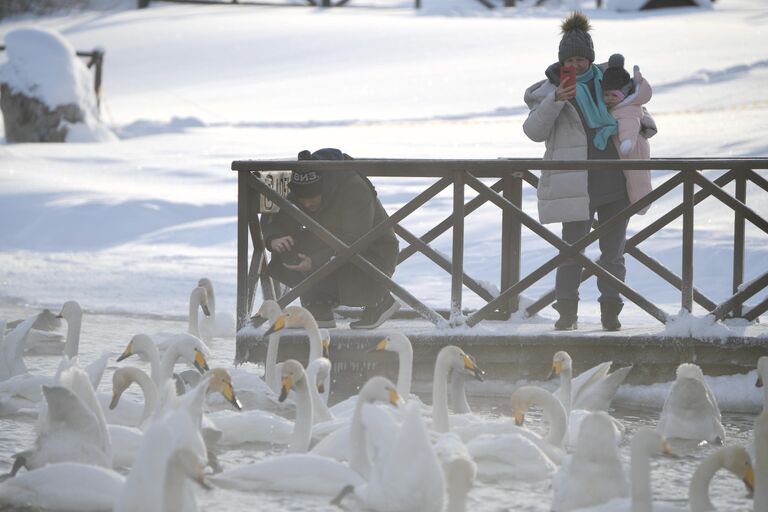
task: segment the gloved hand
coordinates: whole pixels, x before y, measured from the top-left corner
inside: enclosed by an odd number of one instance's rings
[[[632,140],[628,139],[621,141],[620,148],[619,148],[621,155],[625,155],[629,154],[632,150],[634,146],[634,144]]]

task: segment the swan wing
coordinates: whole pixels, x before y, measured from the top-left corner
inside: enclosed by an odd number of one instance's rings
[[[0,332],[4,333],[0,341],[0,380],[4,380],[13,376],[27,373],[27,369],[24,363],[23,358],[24,347],[26,338],[38,316],[34,315],[18,325],[9,333],[5,334],[5,323],[0,324]]]
[[[60,463],[48,465],[32,471],[21,473],[0,484],[0,503],[38,508],[48,510],[76,510],[85,512],[111,510],[116,496],[120,495],[124,482],[124,477],[111,470],[78,463]]]
[[[513,433],[498,435],[484,434],[475,438],[467,444],[467,449],[478,466],[480,479],[496,481],[512,479],[528,481],[537,481],[549,478],[555,471],[557,467],[541,449],[538,445],[525,436]]]
[[[228,446],[246,443],[279,443],[284,444],[290,442],[294,426],[292,422],[284,418],[262,410],[251,410],[242,412],[226,411],[220,411],[206,415],[222,433],[220,444]]]
[[[246,491],[267,491],[295,492],[333,496],[337,495],[347,485],[358,486],[364,483],[363,479],[354,471],[346,465],[327,458],[311,454],[287,454],[225,471],[209,478],[214,484],[225,488]]]
[[[589,383],[581,388],[579,394],[574,397],[572,405],[572,409],[583,409],[593,411],[603,411],[607,410],[616,394],[618,389],[624,381],[631,370],[633,366],[628,366],[618,369],[612,373],[598,378],[590,379]]]

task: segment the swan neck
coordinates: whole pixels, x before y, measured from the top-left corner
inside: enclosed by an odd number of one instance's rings
[[[194,336],[199,337],[199,322],[198,313],[200,305],[199,298],[197,294],[194,292],[190,298],[189,304],[188,325],[188,332]]]
[[[292,453],[304,453],[308,451],[311,439],[311,432],[313,413],[312,401],[309,395],[307,377],[297,382],[294,388],[295,390],[296,416],[292,440],[289,450]]]
[[[413,351],[411,346],[405,346],[398,351],[399,365],[397,381],[397,390],[401,397],[406,401],[410,395],[412,382]]]
[[[567,414],[570,414],[571,410],[572,392],[572,367],[564,367],[560,373],[560,384],[562,392],[562,404]]]
[[[549,431],[545,437],[546,441],[555,446],[562,447],[564,438],[567,431],[567,417],[565,407],[550,393],[543,389],[538,399],[538,403],[543,410],[546,416],[549,420]]]
[[[370,471],[370,462],[365,441],[365,428],[362,419],[362,413],[363,405],[368,401],[361,393],[358,397],[355,407],[350,426],[350,439],[349,443],[350,467],[361,475],[367,481]]]
[[[82,313],[79,312],[71,316],[73,318],[67,318],[67,332],[64,350],[64,354],[71,358],[77,356],[79,352],[79,346],[81,331],[82,317]]]
[[[449,512],[466,512],[466,497],[469,489],[466,488],[466,486],[457,484],[453,482],[447,485],[448,499],[446,511]]]
[[[309,355],[307,365],[316,359],[322,357],[322,342],[316,322],[314,325],[309,325],[306,327],[309,344]]]
[[[716,510],[709,499],[709,487],[711,480],[718,469],[722,467],[721,457],[719,451],[704,459],[697,468],[692,477],[689,489],[689,500],[690,512],[706,512]]]
[[[317,374],[308,375],[310,380],[309,387],[309,391],[312,403],[313,411],[313,423],[317,423],[332,420],[334,417],[318,392],[316,382]]]
[[[440,354],[437,359],[434,373],[433,384],[433,430],[439,433],[443,433],[448,432],[450,428],[448,410],[447,384],[449,368],[447,359]]]
[[[650,479],[650,460],[647,452],[641,447],[632,445],[631,450],[630,475],[631,477],[631,512],[652,512],[652,503]]]
[[[277,332],[269,335],[265,363],[265,373],[264,378],[266,383],[271,386],[273,379],[274,379],[275,365],[277,361],[277,357],[281,333]]]
[[[185,484],[186,483],[184,474],[179,471],[175,464],[169,463],[166,465],[165,478],[165,484],[163,488],[163,502],[164,506],[163,510],[183,510]]]
[[[181,356],[181,350],[178,344],[174,343],[168,347],[163,356],[159,366],[159,381],[157,384],[158,390],[168,380],[172,377],[174,367],[177,361]]]
[[[458,372],[454,371],[450,375],[450,396],[452,409],[455,414],[463,414],[472,413],[466,397],[465,381],[465,377]]]
[[[763,412],[756,423],[754,434],[755,453],[754,470],[755,483],[754,488],[754,511],[764,511],[768,510],[768,433],[763,425],[766,420],[760,421],[768,413]]]
[[[142,423],[156,411],[159,403],[159,399],[157,387],[153,381],[142,371],[138,371],[133,374],[133,379],[142,390],[145,401],[141,422]]]

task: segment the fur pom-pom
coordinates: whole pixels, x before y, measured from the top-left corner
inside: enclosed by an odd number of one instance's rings
[[[580,30],[578,31],[588,32],[592,29],[589,20],[585,14],[577,11],[573,13],[564,20],[561,25],[561,30],[563,34],[573,31]]]
[[[608,63],[608,67],[624,68],[624,64],[625,60],[622,54],[617,53],[610,56]]]

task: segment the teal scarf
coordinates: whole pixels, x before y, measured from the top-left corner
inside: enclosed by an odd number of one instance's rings
[[[588,127],[596,130],[593,140],[594,145],[600,150],[604,150],[607,144],[608,139],[617,132],[617,123],[615,119],[609,112],[603,98],[601,83],[603,75],[600,69],[594,63],[589,70],[576,77],[576,101]],[[595,95],[597,99],[596,105],[587,83],[594,78]]]

